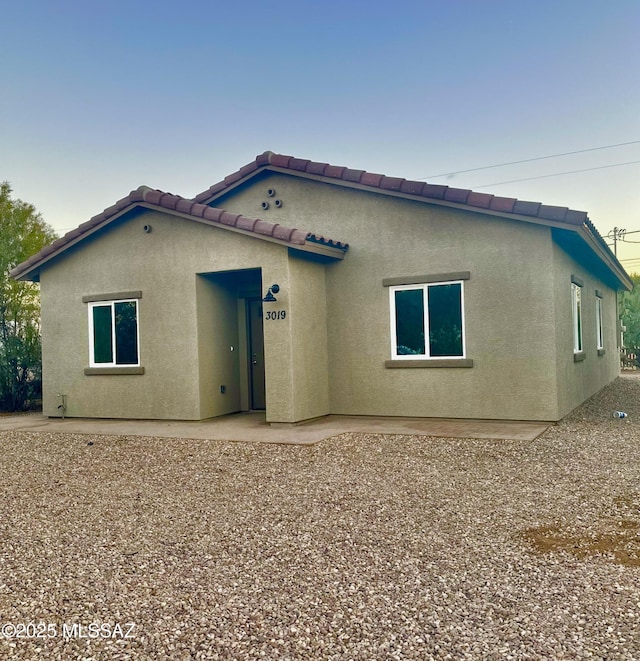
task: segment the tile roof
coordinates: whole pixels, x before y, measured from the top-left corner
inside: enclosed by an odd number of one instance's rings
[[[172,211],[192,217],[200,222],[231,228],[254,234],[258,237],[268,238],[302,249],[310,244],[320,245],[344,252],[348,251],[348,244],[298,229],[285,227],[279,224],[232,213],[163,191],[145,186],[141,186],[128,195],[89,220],[42,249],[42,250],[14,268],[10,274],[14,279],[21,276],[49,259],[122,212],[138,205],[164,211]]]
[[[171,211],[192,217],[198,221],[225,226],[309,250],[314,244],[338,251],[347,252],[348,244],[310,233],[261,220],[230,213],[218,208],[208,206],[216,197],[259,172],[267,169],[315,178],[368,190],[405,197],[426,202],[443,203],[471,210],[538,222],[551,222],[582,233],[598,246],[601,256],[621,281],[631,282],[620,263],[588,217],[586,212],[562,207],[504,197],[436,184],[383,175],[265,151],[249,163],[191,199],[141,186],[111,207],[81,225],[15,268],[10,275],[20,277],[37,267],[130,206],[139,205]]]
[[[351,184],[357,184],[372,189],[378,189],[382,192],[395,192],[430,200],[439,200],[500,213],[513,214],[546,220],[563,222],[580,226],[588,220],[587,212],[572,210],[566,207],[544,205],[538,202],[525,201],[441,185],[372,173],[288,156],[266,151],[251,162],[199,194],[192,199],[197,202],[207,202],[249,175],[266,168],[276,168],[294,173],[304,173]]]
[[[262,170],[288,171],[295,176],[301,173],[313,177],[322,177],[322,181],[333,181],[384,193],[398,194],[427,202],[431,199],[437,203],[450,203],[476,211],[484,211],[507,217],[511,215],[520,219],[566,224],[575,230],[581,229],[596,242],[616,271],[621,272],[623,279],[628,279],[626,272],[589,218],[587,212],[575,210],[566,207],[546,205],[539,202],[521,200],[442,185],[395,177],[323,163],[265,151],[254,160],[194,197],[194,202],[209,203],[217,196],[241,181]]]

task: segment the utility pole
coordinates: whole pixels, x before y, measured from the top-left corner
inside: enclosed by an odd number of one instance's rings
[[[617,258],[617,240],[624,240],[624,236],[626,233],[626,229],[622,229],[620,228],[614,227],[612,231],[610,231],[607,237],[613,239],[614,254]]]
[[[622,320],[621,308],[620,307],[621,303],[618,290],[615,292],[617,316],[618,320],[617,325],[617,340],[618,348],[621,352],[624,345],[623,337],[624,327],[621,322]],[[615,227],[608,233],[607,238],[612,239],[615,258],[617,258],[617,244],[618,240],[623,240],[627,230]]]

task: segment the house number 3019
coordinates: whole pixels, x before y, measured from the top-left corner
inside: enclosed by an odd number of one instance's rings
[[[267,311],[266,315],[266,319],[269,320],[281,320],[286,318],[286,310],[280,310],[276,311]]]

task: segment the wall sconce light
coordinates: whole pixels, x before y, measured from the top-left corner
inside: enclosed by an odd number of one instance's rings
[[[267,293],[263,299],[262,298],[263,302],[276,302],[277,300],[274,294],[277,294],[280,290],[279,284],[274,284],[269,288]]]

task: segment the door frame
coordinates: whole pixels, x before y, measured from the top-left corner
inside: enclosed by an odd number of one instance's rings
[[[246,332],[246,347],[248,382],[248,397],[249,411],[266,411],[266,385],[265,362],[263,310],[261,297],[245,298]],[[259,321],[253,321],[252,310],[258,303],[259,315]],[[253,345],[255,341],[259,346]]]

